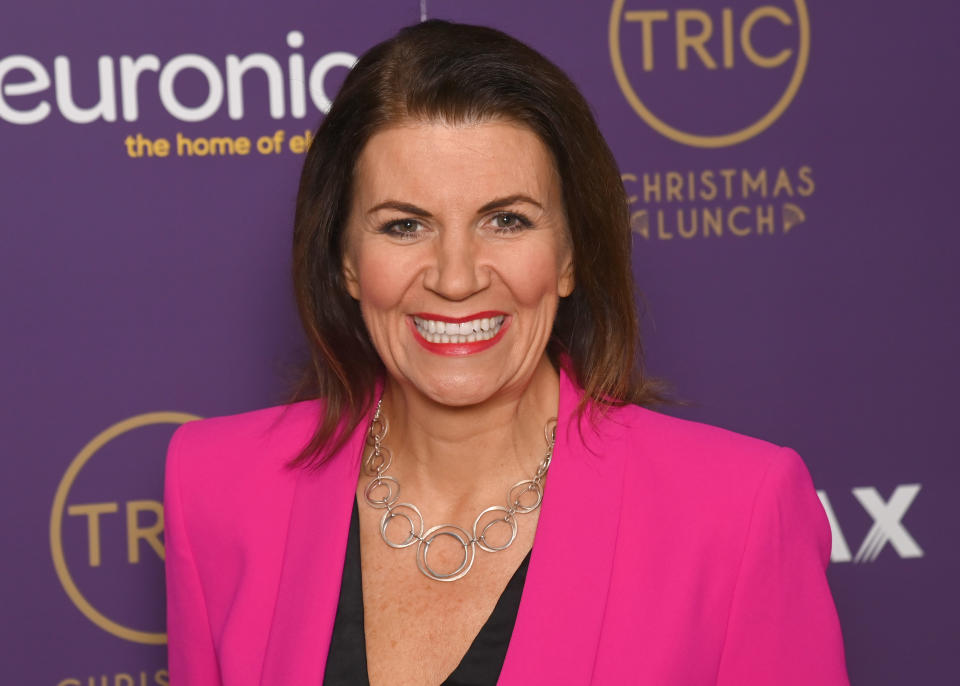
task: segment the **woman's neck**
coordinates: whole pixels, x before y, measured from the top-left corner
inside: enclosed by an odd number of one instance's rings
[[[559,396],[559,376],[545,355],[527,383],[511,392],[498,395],[482,403],[465,407],[450,407],[437,403],[411,387],[389,380],[384,393],[383,411],[389,422],[389,432],[384,442],[394,455],[390,473],[402,483],[403,499],[415,502],[427,518],[464,514],[505,500],[507,489],[518,480],[530,478],[543,458],[547,446],[543,431],[548,419],[556,416]]]

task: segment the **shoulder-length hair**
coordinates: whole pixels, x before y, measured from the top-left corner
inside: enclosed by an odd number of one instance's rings
[[[617,165],[581,93],[563,71],[532,48],[492,28],[430,21],[402,29],[396,36],[369,49],[351,70],[314,138],[304,163],[297,196],[293,248],[293,275],[297,305],[309,343],[310,357],[290,402],[320,398],[322,410],[315,433],[290,466],[316,466],[339,448],[370,408],[377,381],[386,372],[365,328],[358,303],[347,293],[341,268],[355,164],[369,138],[382,127],[410,120],[438,120],[452,124],[511,119],[532,129],[551,152],[560,178],[574,261],[575,288],[568,297],[561,299],[547,351],[555,366],[562,364],[585,391],[580,411],[593,399],[593,405],[647,404],[660,398],[643,373],[630,258],[631,238],[626,198]]]

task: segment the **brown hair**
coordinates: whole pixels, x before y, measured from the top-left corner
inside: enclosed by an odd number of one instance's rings
[[[499,30],[430,20],[401,30],[396,36],[369,49],[350,72],[314,138],[303,167],[296,206],[293,253],[293,274],[298,311],[308,338],[311,357],[290,401],[323,398],[322,415],[311,440],[290,465],[315,466],[336,451],[370,408],[376,383],[385,370],[366,330],[357,302],[348,294],[342,275],[343,235],[348,216],[353,172],[364,145],[380,127],[410,119],[466,123],[499,119],[514,120],[532,129],[551,151],[560,177],[574,260],[575,287],[570,296],[561,299],[547,351],[555,366],[562,363],[586,392],[580,410],[593,398],[598,406],[629,403],[646,404],[660,399],[656,390],[643,376],[630,258],[631,240],[626,199],[618,167],[596,124],[589,107],[571,80],[556,66],[534,50]]]

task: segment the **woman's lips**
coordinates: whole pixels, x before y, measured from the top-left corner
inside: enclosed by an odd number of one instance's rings
[[[503,336],[512,319],[503,312],[485,311],[458,318],[430,313],[418,313],[408,318],[414,337],[419,344],[431,352],[444,355],[459,356],[474,354],[495,345]]]

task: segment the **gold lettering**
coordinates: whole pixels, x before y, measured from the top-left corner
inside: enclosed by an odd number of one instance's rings
[[[649,239],[649,220],[648,211],[644,209],[632,213],[630,219],[631,229],[634,233],[638,233],[646,239]]]
[[[89,566],[98,567],[101,563],[100,515],[118,512],[118,505],[114,502],[107,502],[103,503],[93,503],[81,505],[70,505],[67,510],[69,516],[86,516],[88,532],[88,550]]]
[[[812,168],[808,166],[801,166],[798,172],[798,176],[803,183],[797,190],[798,194],[803,197],[808,197],[814,193],[815,189],[815,185],[812,176]]]
[[[190,156],[194,155],[192,142],[180,132],[176,133],[177,156]]]
[[[644,172],[643,177],[643,196],[645,205],[652,202],[661,203],[661,178],[659,173],[649,174]],[[655,198],[651,202],[651,195]]]
[[[683,238],[687,239],[694,238],[697,233],[697,214],[695,208],[691,208],[689,212],[690,222],[690,227],[686,227],[684,219],[685,211],[681,208],[677,208],[677,233]]]
[[[725,196],[726,199],[732,199],[732,181],[737,172],[735,169],[722,169],[719,173],[724,180]]]
[[[749,209],[741,204],[732,209],[728,215],[727,225],[732,233],[738,236],[747,236],[751,231],[749,227],[741,227],[736,224],[735,218],[739,215],[749,213]]]
[[[700,199],[710,201],[716,198],[718,190],[716,183],[714,181],[714,172],[711,170],[704,170],[701,174],[700,180],[702,185],[706,187],[707,191],[701,191],[700,195]]]
[[[788,196],[793,197],[794,193],[789,175],[784,168],[780,168],[773,191],[773,197],[775,198],[779,196],[784,191]]]
[[[774,209],[773,205],[768,205],[764,206],[758,205],[756,209],[756,215],[757,233],[760,235],[767,233],[773,236],[774,230]],[[766,226],[766,231],[764,230]]]
[[[773,6],[762,6],[756,8],[749,14],[741,27],[740,36],[741,48],[749,60],[756,65],[765,68],[774,68],[786,62],[793,53],[793,49],[785,48],[775,55],[771,56],[761,55],[754,47],[751,36],[754,25],[761,19],[767,17],[775,19],[786,26],[790,26],[793,22],[790,16],[780,8]]]
[[[683,178],[681,174],[677,172],[666,172],[666,198],[667,202],[675,201],[680,203],[683,199],[682,189],[683,185]]]
[[[209,139],[210,150],[210,154],[221,155],[234,155],[236,151],[233,139],[226,137],[214,137]]]
[[[625,19],[629,22],[639,22],[642,26],[642,53],[643,67],[644,71],[652,71],[654,67],[653,50],[653,23],[657,21],[663,21],[667,20],[669,15],[667,11],[661,10],[634,10],[625,12]]]
[[[168,140],[164,138],[158,138],[154,140],[144,137],[141,133],[137,133],[135,137],[133,135],[129,135],[123,140],[129,157],[136,158],[140,158],[146,155],[148,157],[168,157],[170,149],[170,144]]]
[[[662,240],[669,240],[673,238],[673,235],[666,231],[664,224],[664,217],[663,210],[657,210],[658,226],[658,238]]]
[[[705,44],[713,34],[713,24],[709,15],[701,10],[677,10],[675,19],[676,35],[677,66],[679,70],[686,70],[688,66],[688,53],[691,48],[695,51],[704,65],[709,69],[716,69],[717,65],[715,61],[705,48]],[[687,34],[687,23],[692,21],[700,22],[700,33],[694,35]]]
[[[153,500],[135,500],[126,502],[127,537],[128,559],[130,563],[135,564],[140,561],[139,540],[145,540],[161,559],[165,558],[163,545],[158,538],[164,527],[163,510],[161,503]],[[139,522],[139,513],[142,511],[154,512],[155,516],[154,523],[147,527],[140,527]]]
[[[703,211],[703,222],[704,237],[709,237],[711,230],[718,237],[722,237],[722,207],[713,208],[713,213],[706,207]]]
[[[724,8],[722,12],[723,59],[724,68],[733,68],[734,64],[734,33],[732,9],[728,8]]]
[[[291,151],[296,154],[301,154],[305,152],[306,146],[304,137],[299,135],[294,135],[289,140],[289,147]]]
[[[747,199],[751,191],[758,191],[763,198],[767,198],[767,176],[766,169],[761,168],[756,177],[752,177],[748,169],[742,170],[741,178],[742,182],[742,198]]]

